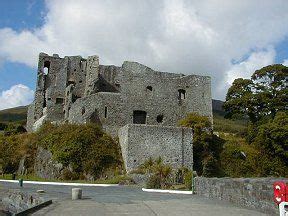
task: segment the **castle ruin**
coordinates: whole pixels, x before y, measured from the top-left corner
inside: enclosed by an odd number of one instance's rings
[[[121,67],[110,65],[99,65],[99,56],[89,56],[86,60],[80,56],[72,56],[61,58],[56,54],[52,56],[40,52],[38,65],[37,82],[34,102],[28,107],[27,128],[29,132],[35,130],[45,122],[61,123],[65,122],[81,124],[90,122],[99,124],[105,131],[113,136],[119,136],[124,162],[127,170],[131,171],[149,157],[161,156],[168,163],[176,167],[184,166],[192,167],[192,129],[176,127],[180,119],[184,118],[189,113],[194,112],[212,119],[211,78],[206,76],[177,74],[155,71],[148,67],[138,63],[125,61]]]

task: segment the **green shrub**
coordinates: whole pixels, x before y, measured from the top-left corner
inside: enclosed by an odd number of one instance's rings
[[[192,188],[192,172],[191,170],[187,170],[184,174],[184,180],[185,188],[189,190],[193,189]]]
[[[57,126],[49,123],[43,125],[36,133],[26,133],[22,134],[12,133],[9,135],[0,134],[0,166],[5,173],[11,173],[17,171],[20,159],[25,156],[25,167],[28,168],[28,173],[33,173],[34,162],[36,151],[38,146],[42,146],[52,152],[53,160],[60,162],[66,167],[69,167],[69,171],[68,169],[64,171],[62,178],[67,180],[82,179],[84,178],[84,173],[91,175],[96,179],[105,176],[112,176],[111,173],[115,173],[122,169],[122,160],[120,148],[118,143],[105,133],[96,125],[92,124],[82,125],[65,124]]]
[[[181,126],[192,128],[193,132],[193,158],[194,166],[193,168],[197,173],[200,177],[204,172],[204,175],[215,176],[221,177],[224,174],[221,172],[220,163],[220,154],[222,150],[225,141],[212,133],[211,128],[211,123],[208,117],[202,116],[198,116],[200,115],[193,113],[189,113],[187,117],[181,120],[180,123]],[[216,170],[212,172],[208,171],[212,164]],[[209,163],[209,160],[211,160],[211,156],[213,158],[215,163]],[[205,168],[205,173],[204,171]]]
[[[116,169],[116,167],[122,166],[121,153],[120,148],[118,143],[105,133],[95,124],[76,125],[70,124],[64,124],[60,126],[56,126],[51,124],[46,124],[37,132],[38,138],[38,144],[51,151],[53,156],[53,159],[61,163],[65,166],[70,166],[74,172],[78,173],[78,175],[85,172],[94,176],[94,178],[100,178],[108,170],[112,168]]]
[[[141,164],[137,170],[139,172],[145,173],[151,175],[146,183],[146,187],[149,188],[166,188],[170,185],[172,181],[171,179],[172,169],[169,165],[165,165],[162,160],[161,157],[159,157],[155,160],[154,161],[151,157],[147,160],[142,164]]]
[[[29,168],[28,169],[28,172],[32,172],[34,163],[35,154],[36,150],[35,137],[33,134],[29,134],[25,133],[26,134],[20,134],[7,136],[7,135],[0,134],[0,166],[2,167],[2,171],[5,173],[13,173],[17,171],[19,164],[20,160],[25,156],[26,156],[25,163],[25,167]]]
[[[146,184],[147,189],[148,188],[161,189],[161,177],[158,175],[154,175],[156,174],[152,175],[151,175],[148,180]]]

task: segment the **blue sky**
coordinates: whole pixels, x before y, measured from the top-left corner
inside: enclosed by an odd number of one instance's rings
[[[8,0],[0,2],[0,109],[29,104],[33,99],[33,93],[36,81],[37,56],[41,51],[49,54],[58,53],[62,58],[66,55],[81,55],[85,57],[96,54],[100,56],[100,63],[121,65],[124,60],[137,61],[158,70],[189,74],[208,75],[212,77],[212,92],[213,98],[224,99],[227,90],[235,78],[240,77],[248,78],[257,69],[269,64],[280,63],[288,64],[288,0],[236,0],[229,3],[224,0],[213,1],[209,0],[198,1],[194,0],[160,0],[156,2],[149,1],[127,0],[120,5],[117,0],[104,1],[98,0]]]
[[[11,0],[7,1],[1,1],[0,6],[0,28],[6,28],[8,27],[13,29],[16,31],[21,31],[25,29],[29,29],[32,30],[40,27],[44,23],[45,11],[45,6],[44,1],[40,0]],[[20,83],[27,86],[32,89],[36,88],[35,87],[36,77],[36,68],[32,68],[23,63],[6,61],[0,63],[0,92],[8,89],[12,86],[16,85]],[[25,46],[25,44],[22,45]]]

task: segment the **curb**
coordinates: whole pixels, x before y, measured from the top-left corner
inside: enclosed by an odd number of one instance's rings
[[[51,204],[52,204],[52,200],[47,200],[49,201],[46,201],[37,205],[22,211],[17,213],[13,214],[13,216],[22,216],[34,213],[35,212],[40,209],[45,207]]]
[[[184,194],[189,195],[187,194],[191,195],[193,194],[192,191],[188,191],[174,190],[170,190],[154,189],[150,189],[142,188],[142,191],[146,192],[163,193],[179,194]]]
[[[47,185],[51,185],[68,186],[81,186],[94,187],[92,186],[99,187],[105,187],[118,186],[118,184],[97,184],[81,183],[73,183],[57,182],[48,182],[32,181],[24,181],[24,184],[34,184]],[[19,182],[18,180],[6,180],[0,179],[0,182],[16,183],[20,183]]]

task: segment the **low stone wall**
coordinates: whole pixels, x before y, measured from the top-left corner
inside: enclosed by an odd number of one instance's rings
[[[262,212],[267,213],[271,215],[275,215],[279,214],[277,205],[273,202],[273,183],[276,181],[282,180],[288,183],[288,179],[262,178],[211,178],[195,177],[195,190],[197,194],[210,198],[218,199],[228,201],[244,207],[255,209]]]
[[[2,198],[1,196],[0,201],[1,201],[3,206],[3,210],[7,211],[11,213],[15,213],[20,212],[44,202],[45,201],[44,198],[35,193],[28,193],[20,191],[21,190],[8,190],[2,193],[1,194]]]

